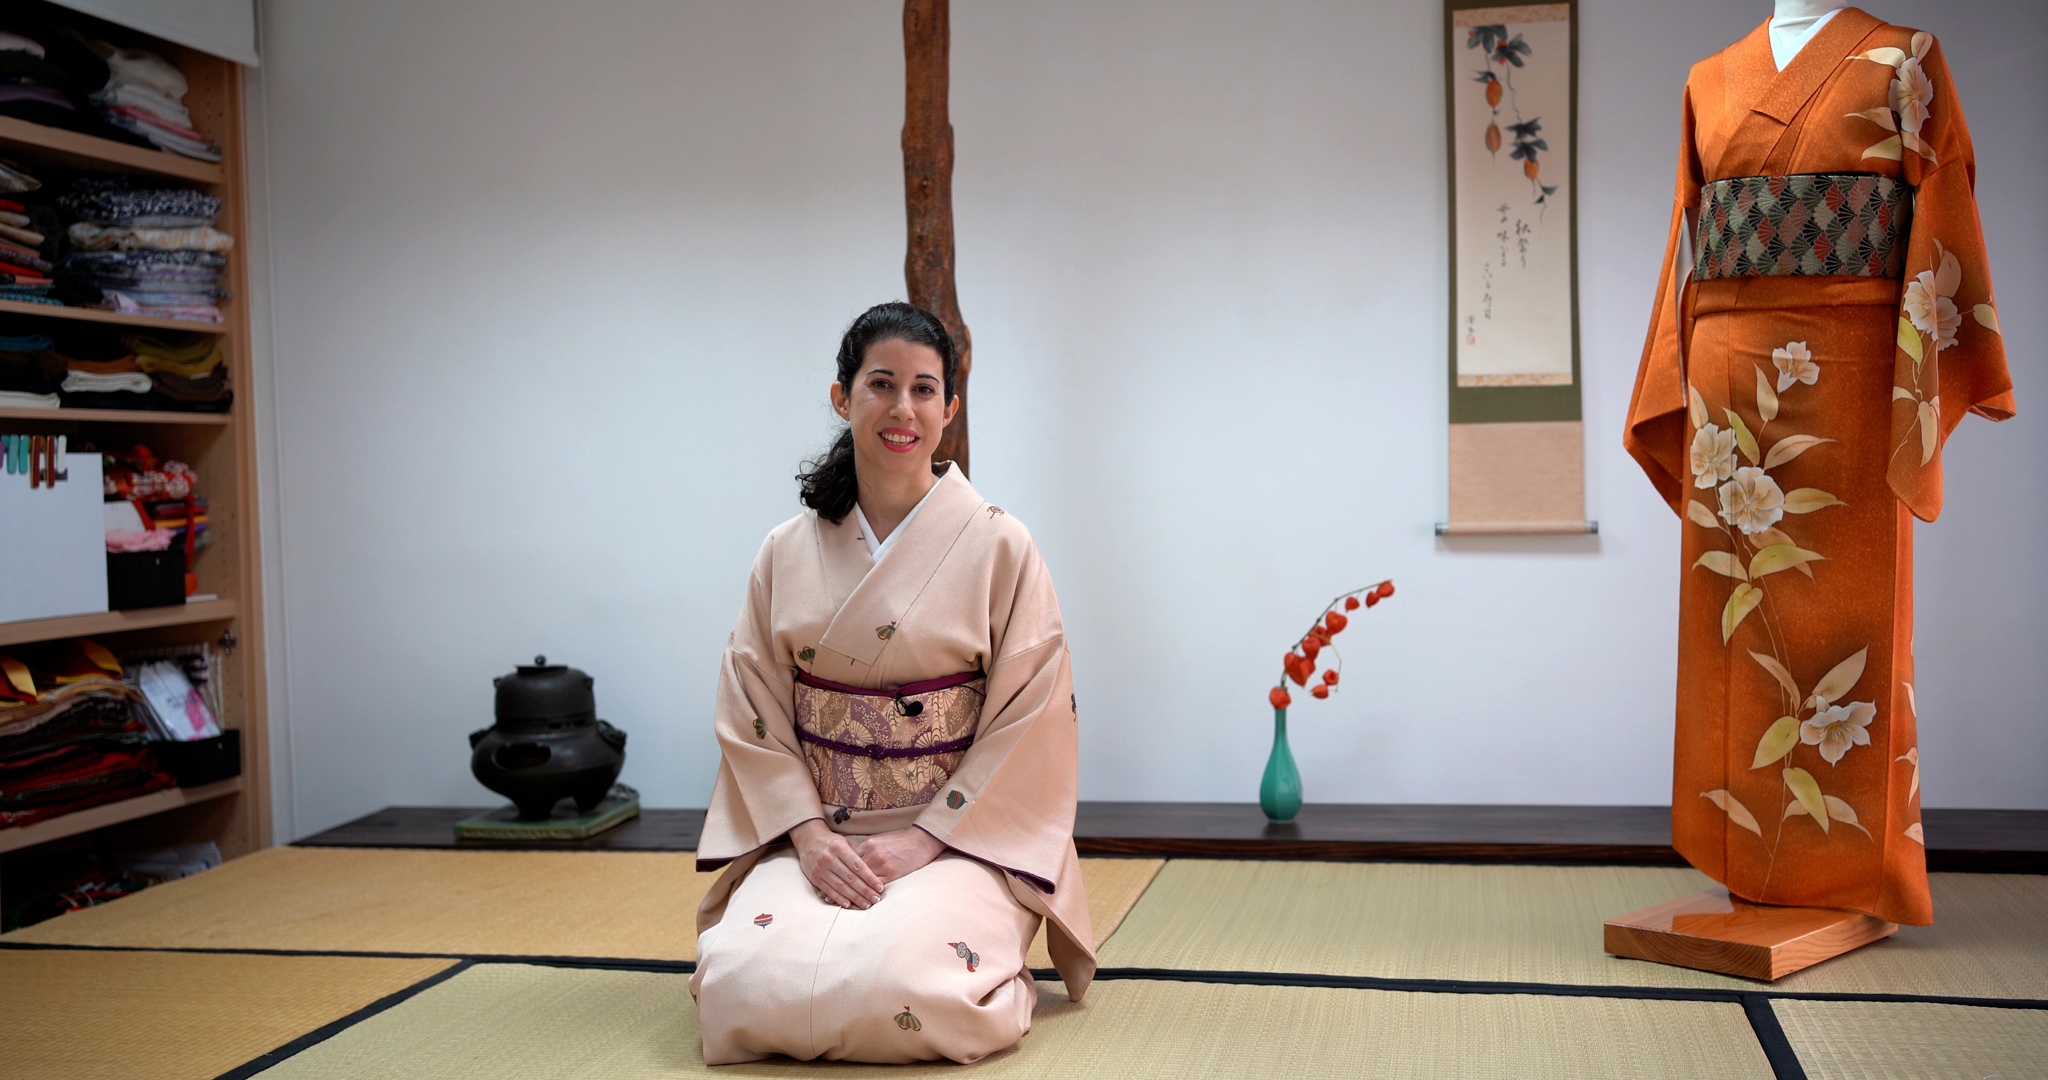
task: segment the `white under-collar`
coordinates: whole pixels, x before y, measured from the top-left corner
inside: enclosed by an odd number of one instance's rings
[[[913,507],[890,533],[887,539],[878,542],[875,538],[875,531],[865,517],[857,501],[854,509],[862,537],[874,562],[879,563],[899,537],[903,535],[919,511],[938,489],[943,480],[943,475]]]
[[[1780,18],[1773,16],[1768,33],[1775,67],[1781,71],[1796,57],[1806,43],[1823,27],[1843,9],[1838,7],[1823,14]]]

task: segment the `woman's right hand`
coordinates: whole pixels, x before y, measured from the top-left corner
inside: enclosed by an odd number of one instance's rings
[[[881,899],[884,884],[845,838],[833,832],[822,819],[811,819],[793,828],[789,835],[796,849],[804,875],[826,901],[845,908],[866,909]]]

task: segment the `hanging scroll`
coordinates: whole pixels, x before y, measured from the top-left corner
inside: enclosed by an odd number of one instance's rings
[[[1449,364],[1449,522],[1438,531],[1449,533],[1586,532],[1579,373],[1575,223],[1576,4],[1488,5],[1479,0],[1446,0],[1447,98],[1451,231],[1451,306]]]

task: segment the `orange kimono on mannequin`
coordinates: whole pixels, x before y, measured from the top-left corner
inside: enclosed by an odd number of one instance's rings
[[[1072,834],[1077,794],[1077,720],[1066,640],[1051,580],[1028,531],[949,468],[876,561],[853,513],[836,523],[807,511],[774,530],[762,547],[722,669],[714,721],[723,756],[699,848],[699,870],[726,867],[698,911],[698,963],[694,977],[707,1064],[746,1062],[772,1054],[871,1062],[972,1061],[1015,1044],[1028,1029],[1038,993],[1024,958],[1043,918],[1051,957],[1072,999],[1080,1001],[1095,970],[1094,939]],[[823,900],[805,878],[786,834],[811,819],[853,839],[917,826],[947,845],[937,860],[891,883],[870,910],[843,910]]]
[[[1858,910],[1907,925],[1932,922],[1920,812],[1913,660],[1912,516],[1933,521],[1941,507],[1941,444],[1967,412],[2002,421],[2015,410],[1975,202],[1972,142],[1940,49],[1932,37],[1845,7],[1779,72],[1765,25],[1691,70],[1684,96],[1684,128],[1669,251],[1630,410],[1625,445],[1683,520],[1684,535],[1673,818],[1674,845],[1695,866],[1749,901]]]

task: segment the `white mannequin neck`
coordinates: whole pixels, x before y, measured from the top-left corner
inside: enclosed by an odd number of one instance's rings
[[[1774,10],[1768,34],[1776,67],[1782,71],[1814,35],[1835,13],[1848,5],[1848,0],[1774,0]]]
[[[1774,0],[1774,22],[1778,21],[1811,18],[1817,18],[1828,13],[1848,6],[1848,0]]]

